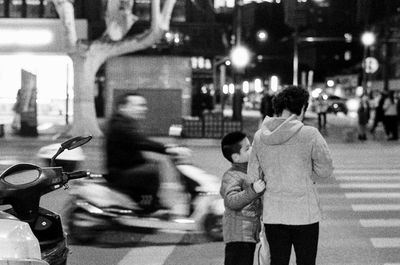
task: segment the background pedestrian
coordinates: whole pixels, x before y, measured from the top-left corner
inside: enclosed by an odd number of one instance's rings
[[[397,100],[394,96],[394,91],[390,91],[388,96],[385,100],[383,105],[384,117],[384,122],[386,126],[388,134],[388,139],[386,140],[398,140],[398,123]]]
[[[367,133],[367,125],[370,118],[370,107],[367,95],[362,95],[360,98],[360,102],[359,107],[357,111],[358,117],[358,139],[362,141],[367,140],[366,131]]]

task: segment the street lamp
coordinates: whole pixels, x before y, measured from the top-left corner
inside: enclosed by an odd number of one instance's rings
[[[235,46],[231,51],[230,56],[233,66],[240,69],[244,68],[250,61],[250,53],[248,49],[246,47],[238,45],[239,46]]]
[[[375,44],[376,40],[376,37],[374,33],[369,31],[367,31],[363,33],[361,37],[361,41],[364,46],[363,56],[362,67],[362,86],[364,89],[364,91],[368,93],[369,89],[367,88],[369,79],[369,74],[367,71],[366,59],[368,55],[369,47]]]

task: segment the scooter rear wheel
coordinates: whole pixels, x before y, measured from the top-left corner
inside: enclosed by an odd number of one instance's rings
[[[212,240],[215,241],[220,241],[223,239],[222,230],[222,216],[220,216],[213,214],[209,214],[204,218],[204,222],[203,224],[206,236]]]
[[[98,235],[98,231],[88,226],[80,226],[76,224],[78,222],[82,220],[83,221],[85,220],[84,216],[88,214],[88,213],[83,210],[76,207],[74,207],[68,210],[68,214],[66,217],[67,221],[66,226],[67,224],[67,230],[68,234],[72,240],[78,243],[90,243],[94,241]],[[90,216],[87,217],[90,218]]]

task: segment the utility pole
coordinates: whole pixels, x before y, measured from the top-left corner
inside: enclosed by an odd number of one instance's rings
[[[389,83],[390,63],[390,45],[389,47],[390,42],[388,41],[390,33],[390,25],[389,21],[390,11],[390,2],[389,0],[385,0],[384,3],[385,8],[384,27],[384,40],[382,48],[383,64],[382,74],[383,82],[383,90],[385,91],[389,91]]]

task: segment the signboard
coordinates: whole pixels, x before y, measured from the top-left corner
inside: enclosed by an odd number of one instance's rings
[[[38,136],[37,125],[37,107],[36,100],[37,94],[36,79],[36,75],[22,69],[21,72],[21,88],[18,94],[18,98],[20,106],[21,118],[20,135],[25,136]]]
[[[368,73],[374,73],[378,70],[379,66],[379,64],[376,58],[372,57],[366,57],[364,63],[365,72]]]

